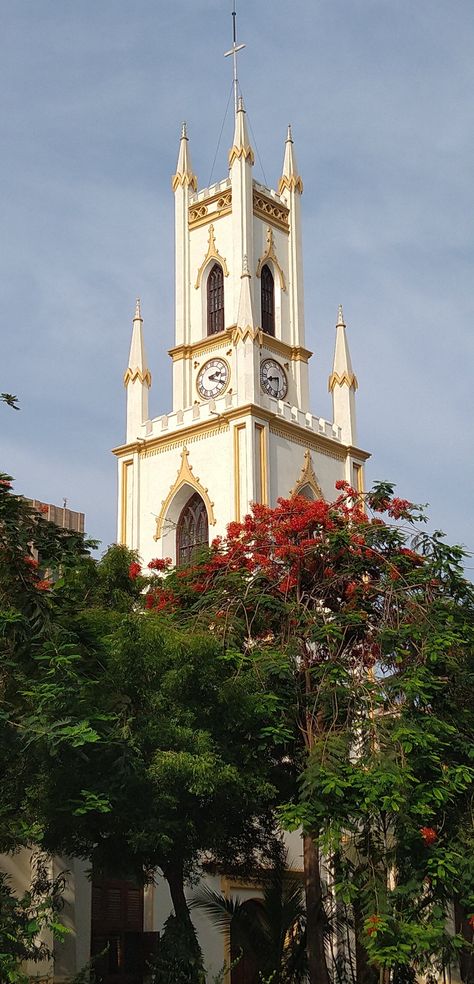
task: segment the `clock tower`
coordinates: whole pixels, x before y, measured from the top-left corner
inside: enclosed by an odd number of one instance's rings
[[[192,167],[186,125],[182,129],[176,170],[172,182],[175,204],[175,343],[170,352],[173,375],[173,407],[169,412],[150,418],[147,398],[152,379],[145,352],[140,304],[135,311],[129,360],[124,379],[127,396],[126,442],[114,450],[119,468],[118,540],[138,551],[144,564],[154,557],[171,557],[174,564],[188,561],[196,548],[224,532],[229,521],[242,519],[254,501],[275,506],[277,499],[294,495],[333,498],[335,481],[342,478],[361,489],[363,484],[363,464],[368,456],[357,444],[355,413],[356,381],[349,354],[342,307],[338,313],[334,362],[328,385],[333,395],[333,421],[314,416],[310,408],[308,363],[312,353],[306,348],[301,233],[301,200],[303,185],[297,165],[290,126],[287,134],[278,191],[266,187],[253,180],[254,153],[249,138],[243,101],[237,100],[234,133],[229,155],[229,177],[207,188],[200,189]]]

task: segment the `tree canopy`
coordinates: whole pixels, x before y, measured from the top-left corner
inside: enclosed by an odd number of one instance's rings
[[[281,500],[275,509],[257,505],[242,523],[229,524],[227,537],[215,540],[208,554],[187,569],[158,574],[149,589],[147,605],[180,618],[191,613],[258,669],[269,715],[264,735],[294,777],[291,796],[281,802],[280,819],[287,828],[302,826],[304,833],[310,981],[328,981],[331,899],[345,926],[346,944],[339,943],[339,957],[353,967],[354,980],[371,979],[377,967],[391,968],[398,977],[454,962],[459,952],[465,974],[469,973],[474,909],[472,798],[474,721],[469,697],[473,681],[473,591],[462,575],[462,550],[447,546],[439,532],[429,536],[421,525],[423,510],[393,495],[393,487],[382,483],[364,497],[341,481],[337,501]],[[357,940],[356,955],[351,953],[350,936],[354,927]]]
[[[395,496],[392,487],[382,483],[364,496],[340,482],[336,501],[281,500],[275,509],[259,505],[187,566],[172,571],[169,561],[157,559],[144,571],[137,555],[123,547],[113,547],[97,562],[81,536],[53,526],[13,492],[8,476],[0,477],[0,633],[2,652],[0,754],[4,780],[0,818],[0,848],[7,852],[29,844],[91,858],[97,869],[132,871],[145,879],[158,866],[167,878],[178,923],[190,927],[183,881],[208,865],[243,872],[271,864],[279,853],[276,816],[285,829],[303,829],[308,967],[311,984],[328,982],[334,966],[346,980],[367,984],[384,968],[401,982],[460,961],[464,981],[473,979],[474,885],[472,803],[473,775],[473,592],[462,573],[462,551],[423,528],[423,510]]]

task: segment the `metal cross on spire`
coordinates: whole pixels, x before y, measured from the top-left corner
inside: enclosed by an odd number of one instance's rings
[[[233,41],[232,48],[225,53],[224,57],[233,56],[233,79],[235,115],[237,115],[238,107],[238,84],[237,61],[237,53],[246,47],[244,43],[237,44],[236,17],[236,0],[233,0],[232,21],[232,29]]]

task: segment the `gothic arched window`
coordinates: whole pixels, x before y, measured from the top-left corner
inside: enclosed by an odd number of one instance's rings
[[[313,502],[316,498],[315,492],[312,487],[308,482],[301,487],[297,491],[297,495],[309,500]]]
[[[261,272],[261,304],[262,326],[263,332],[273,336],[275,335],[274,287],[274,278],[268,265],[264,265]]]
[[[182,510],[177,525],[177,544],[176,557],[178,565],[189,563],[202,547],[208,546],[209,540],[208,520],[206,508],[203,500],[197,491],[189,499]]]
[[[210,272],[207,281],[207,334],[210,335],[224,330],[224,293],[223,272],[222,268],[219,264],[215,263]]]

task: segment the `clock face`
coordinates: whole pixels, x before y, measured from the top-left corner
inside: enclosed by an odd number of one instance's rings
[[[208,361],[203,365],[198,374],[196,384],[199,395],[206,400],[213,399],[223,392],[228,384],[230,376],[228,364],[222,359],[217,358]]]
[[[284,399],[287,393],[288,387],[288,383],[285,371],[275,360],[267,359],[262,361],[260,369],[260,380],[262,388],[269,396],[279,399]]]

